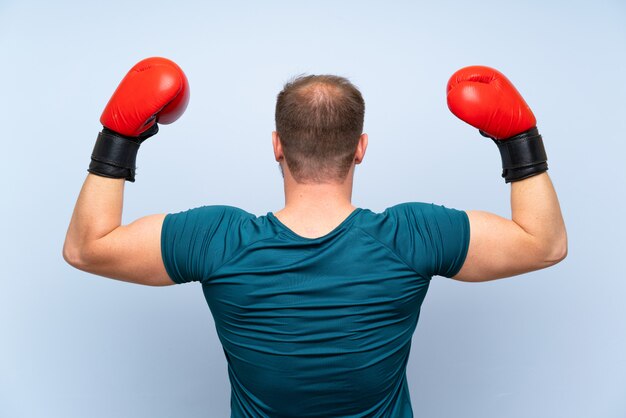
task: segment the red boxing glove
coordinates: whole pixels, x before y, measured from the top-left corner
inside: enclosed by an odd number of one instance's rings
[[[447,84],[447,104],[452,113],[465,122],[479,129],[482,134],[493,139],[500,151],[503,165],[503,176],[506,182],[516,181],[547,171],[547,158],[541,137],[536,128],[536,119],[529,107],[511,82],[501,73],[495,69],[483,66],[469,66],[461,69],[454,73]]]
[[[145,59],[134,65],[121,82],[109,101],[102,114],[100,120],[103,126],[119,134],[130,137],[138,137],[151,128],[157,123],[168,124],[177,120],[186,109],[189,99],[189,88],[186,76],[177,64],[165,58],[155,57]]]
[[[101,176],[113,178],[123,178],[134,182],[136,156],[139,146],[144,140],[158,132],[158,124],[168,124],[177,120],[186,109],[189,99],[189,85],[185,75],[178,65],[166,58],[155,57],[142,60],[130,70],[121,82],[103,111],[100,120],[104,128],[98,137],[92,155],[92,161],[88,171]]]
[[[536,120],[531,110],[520,94],[508,79],[501,73],[495,69],[483,66],[470,66],[459,70],[452,75],[447,85],[447,101],[449,109],[460,119],[477,128],[489,136],[496,139],[506,139],[528,130],[536,126]]]

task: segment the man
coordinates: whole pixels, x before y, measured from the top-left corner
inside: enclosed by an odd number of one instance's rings
[[[567,239],[558,201],[547,172],[547,159],[533,114],[512,84],[498,71],[485,67],[467,67],[454,74],[448,84],[448,104],[453,113],[493,139],[502,154],[504,180],[511,185],[512,220],[484,212],[456,210],[425,203],[403,203],[377,213],[351,205],[353,170],[364,158],[369,138],[363,133],[364,103],[360,92],[348,80],[334,76],[305,76],[292,81],[277,95],[276,130],[272,135],[274,154],[284,174],[285,207],[260,218],[235,207],[208,206],[176,214],[147,216],[122,227],[121,221],[124,180],[134,181],[136,153],[140,143],[157,132],[157,123],[173,123],[184,112],[190,92],[185,75],[176,64],[161,58],[151,58],[138,63],[120,84],[100,118],[104,128],[97,140],[87,178],[78,199],[65,241],[64,258],[73,266],[95,274],[136,283],[157,286],[200,281],[229,365],[232,417],[412,417],[405,372],[411,340],[431,277],[436,274],[464,281],[482,281],[507,277],[551,266],[566,257]]]

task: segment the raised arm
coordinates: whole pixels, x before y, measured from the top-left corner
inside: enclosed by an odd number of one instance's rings
[[[468,211],[470,226],[470,243],[465,263],[454,279],[465,281],[484,281],[508,277],[552,266],[567,256],[567,235],[556,192],[547,173],[547,158],[541,137],[536,128],[536,120],[531,110],[516,89],[504,75],[488,67],[474,66],[459,70],[451,78],[448,84],[448,104],[452,112],[461,119],[480,130],[483,135],[492,138],[500,150],[503,164],[503,176],[506,182],[511,184],[511,220],[487,212]]]
[[[125,180],[135,181],[135,159],[140,144],[158,131],[157,123],[170,123],[178,119],[187,106],[189,95],[188,83],[184,74],[176,64],[163,58],[149,58],[135,65],[122,81],[107,105],[100,119],[104,127],[97,140],[93,152],[88,175],[78,198],[68,230],[63,250],[64,259],[74,267],[98,275],[135,283],[158,286],[173,284],[164,267],[161,255],[160,240],[162,226],[165,215],[154,215],[145,217],[125,226],[121,225],[124,185]]]
[[[85,181],[76,204],[68,230],[63,251],[64,258],[72,266],[89,273],[134,283],[157,286],[169,285],[173,284],[165,270],[161,256],[160,241],[161,228],[165,215],[154,215],[141,218],[128,225],[121,225],[124,184],[124,179],[112,179],[89,174]]]

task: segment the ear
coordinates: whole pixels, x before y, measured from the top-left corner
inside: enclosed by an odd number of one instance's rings
[[[355,163],[356,164],[360,164],[362,161],[365,155],[368,143],[368,136],[366,133],[362,133],[360,137],[357,146],[354,159]]]
[[[284,154],[282,148],[281,142],[277,132],[273,130],[272,135],[272,141],[275,158],[276,162],[281,162],[284,158]]]

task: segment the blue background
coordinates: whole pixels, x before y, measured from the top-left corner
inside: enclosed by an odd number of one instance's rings
[[[91,276],[67,266],[60,255],[64,236],[99,128],[99,115],[121,78],[137,60],[156,55],[172,58],[186,71],[191,85],[191,102],[185,115],[141,148],[137,183],[127,185],[124,222],[152,213],[173,212],[205,204],[231,204],[261,215],[282,207],[282,183],[270,145],[275,97],[284,82],[298,73],[334,73],[348,77],[361,88],[367,104],[366,127],[371,143],[364,163],[357,168],[354,203],[377,211],[402,201],[427,201],[461,209],[482,209],[509,216],[509,188],[500,177],[500,158],[494,145],[448,113],[445,101],[446,79],[460,67],[478,63],[501,69],[516,85],[537,115],[550,160],[550,173],[559,194],[570,237],[569,258],[552,269],[479,285],[434,278],[414,338],[408,374],[414,411],[420,417],[532,417],[626,417],[626,276],[623,271],[625,223],[626,5],[623,1],[486,1],[390,2],[356,1],[102,1],[0,1],[0,97],[1,185],[0,374],[0,417],[226,417],[230,413],[226,363],[199,285],[149,288]]]

